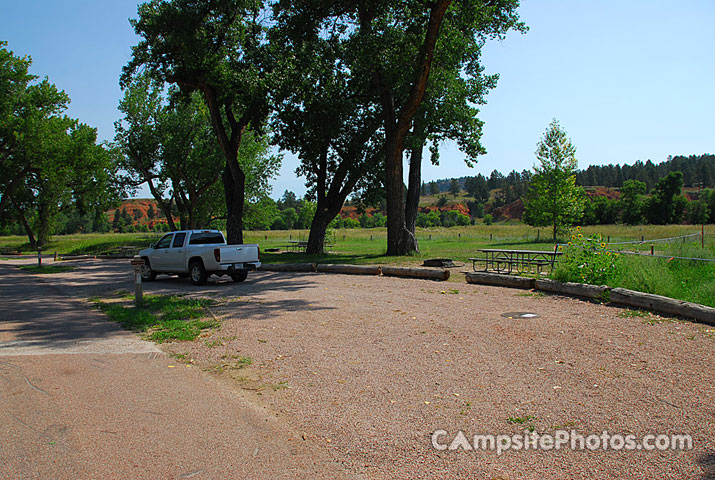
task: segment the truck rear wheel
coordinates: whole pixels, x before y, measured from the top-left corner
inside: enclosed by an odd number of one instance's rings
[[[203,285],[207,282],[208,275],[206,271],[202,262],[198,260],[195,260],[190,263],[189,268],[189,273],[191,281],[194,285]]]
[[[238,270],[231,274],[231,276],[234,282],[242,282],[246,279],[248,274],[248,270],[242,269],[243,270]]]

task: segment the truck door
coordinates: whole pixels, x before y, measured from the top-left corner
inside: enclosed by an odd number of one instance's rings
[[[185,254],[185,250],[184,246],[187,234],[184,232],[179,232],[175,234],[171,247],[167,249],[165,257],[166,259],[166,269],[171,272],[183,272],[186,268],[184,264]]]
[[[161,238],[155,245],[153,254],[150,257],[150,261],[152,268],[156,271],[168,271],[167,265],[168,263],[168,251],[171,245],[174,234],[170,233]]]

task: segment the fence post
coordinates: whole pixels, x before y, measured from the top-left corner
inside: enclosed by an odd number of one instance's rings
[[[704,225],[705,224],[701,225],[701,248],[704,249],[704,229]]]
[[[651,244],[650,253],[651,256],[654,255],[654,246],[655,245]]]
[[[54,260],[52,261],[57,262],[58,255],[56,250],[54,253]]]
[[[143,295],[142,286],[141,271],[145,261],[138,255],[136,255],[132,258],[131,263],[133,269],[135,292],[135,303],[137,307],[143,307]]]
[[[38,265],[39,268],[42,268],[42,261],[41,250],[41,246],[38,246],[38,251],[37,255]]]

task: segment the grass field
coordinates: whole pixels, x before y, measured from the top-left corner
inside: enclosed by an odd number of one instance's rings
[[[496,224],[446,228],[431,228],[417,229],[420,251],[418,255],[403,257],[388,257],[384,255],[386,248],[386,229],[341,229],[330,233],[328,240],[330,253],[319,255],[285,252],[291,240],[307,240],[308,230],[245,232],[245,243],[258,243],[263,251],[261,261],[266,263],[309,262],[370,264],[419,265],[426,258],[447,258],[470,266],[468,259],[475,256],[479,248],[550,250],[555,247],[547,229],[538,229],[521,224]],[[675,259],[669,257],[687,257],[715,259],[715,226],[706,226],[705,248],[701,247],[700,236],[661,242],[647,241],[699,233],[699,227],[690,225],[642,226],[605,225],[582,228],[583,234],[588,236],[599,235],[616,251],[650,253],[652,244],[654,254],[669,258],[623,255],[623,274],[613,285],[715,306],[715,262],[703,262]],[[149,234],[113,234],[55,236],[43,250],[48,253],[56,251],[62,254],[100,254],[122,246],[146,247],[160,236]],[[0,254],[15,251],[33,253],[25,237],[0,237]],[[280,248],[282,253],[265,253],[266,248]]]

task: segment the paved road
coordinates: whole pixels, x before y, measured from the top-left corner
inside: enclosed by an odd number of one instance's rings
[[[38,276],[22,272],[6,264],[0,264],[0,455],[0,478],[82,479],[99,478],[155,479],[166,478],[345,478],[344,472],[322,449],[302,439],[300,433],[292,431],[284,420],[194,368],[173,362],[153,345],[119,329],[83,303],[68,296],[67,291]]]

